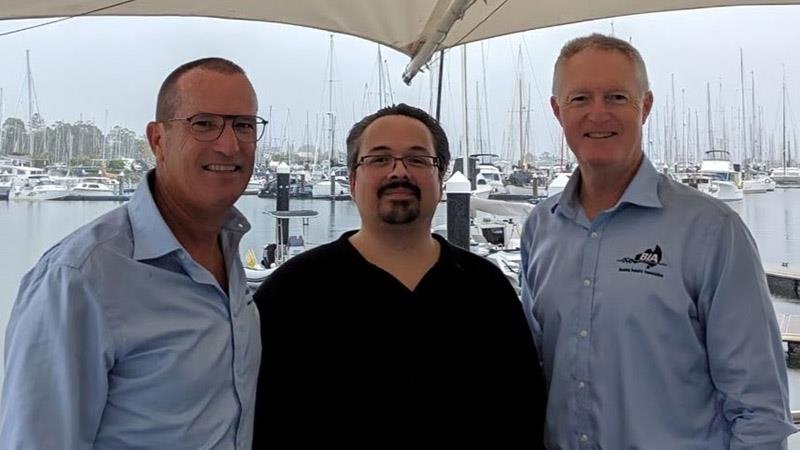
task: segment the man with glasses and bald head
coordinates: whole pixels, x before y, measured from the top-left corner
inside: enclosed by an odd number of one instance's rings
[[[256,145],[267,122],[257,116],[257,95],[243,70],[232,62],[216,57],[189,62],[168,75],[159,93],[155,120],[147,125],[147,137],[157,163],[128,202],[74,232],[49,250],[22,281],[6,332],[5,374],[0,422],[0,447],[19,449],[120,449],[124,448],[179,449],[247,449],[251,448],[256,380],[261,352],[258,311],[249,296],[238,251],[239,240],[250,227],[244,216],[233,207],[252,175]]]
[[[537,355],[517,294],[496,266],[486,260],[454,246],[431,232],[432,219],[442,196],[442,183],[450,158],[447,138],[439,123],[419,108],[401,104],[381,109],[353,126],[346,141],[351,193],[361,218],[361,229],[344,233],[338,240],[307,251],[286,261],[267,279],[254,296],[261,313],[263,353],[256,406],[255,447],[263,448],[288,442],[297,447],[344,443],[357,446],[371,444],[376,448],[434,442],[450,445],[489,438],[496,442],[522,442],[534,449],[541,440],[544,405],[544,386]]]

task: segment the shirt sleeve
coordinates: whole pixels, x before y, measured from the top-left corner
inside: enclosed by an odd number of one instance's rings
[[[24,277],[12,310],[5,337],[5,380],[3,388],[3,400],[0,406],[0,446],[4,449],[91,449],[102,417],[108,390],[108,372],[113,364],[113,359],[109,331],[101,309],[92,293],[91,284],[76,268],[61,266],[33,269]]]
[[[731,428],[730,449],[780,449],[786,446],[786,437],[796,431],[790,419],[787,376],[783,349],[779,330],[761,261],[753,238],[737,214],[731,213],[725,217],[718,228],[709,230],[709,248],[698,300],[699,312],[705,315],[706,343],[711,377],[717,389],[724,416]]]

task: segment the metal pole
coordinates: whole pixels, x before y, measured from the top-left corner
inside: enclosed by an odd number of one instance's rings
[[[437,93],[436,108],[435,117],[437,121],[440,121],[442,89],[443,72],[444,64],[444,50],[440,50],[438,80]]]

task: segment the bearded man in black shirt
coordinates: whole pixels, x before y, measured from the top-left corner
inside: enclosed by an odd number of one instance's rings
[[[442,194],[442,182],[450,157],[448,139],[437,121],[418,108],[402,104],[381,109],[354,125],[347,138],[351,193],[362,220],[361,229],[344,233],[338,240],[307,251],[283,263],[261,286],[254,297],[260,311],[263,349],[257,397],[254,448],[304,447],[313,444],[383,447],[492,441],[528,448],[541,448],[545,403],[544,384],[535,347],[516,293],[493,263],[454,246],[431,232],[431,223]]]

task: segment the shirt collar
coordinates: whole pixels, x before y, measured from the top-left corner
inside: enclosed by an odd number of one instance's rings
[[[155,169],[151,169],[140,183],[127,206],[131,225],[134,249],[133,256],[134,260],[144,260],[157,258],[183,248],[163,218],[154,200],[151,189],[151,185],[155,177]],[[242,235],[251,229],[247,220],[234,206],[226,214],[222,229],[229,232]]]
[[[623,204],[628,203],[645,207],[661,208],[663,206],[658,194],[659,174],[647,157],[643,156],[640,166],[635,175],[612,210]],[[575,219],[580,206],[578,197],[580,181],[580,171],[578,167],[573,173],[558,200],[551,208],[551,214],[557,211],[566,217]]]

